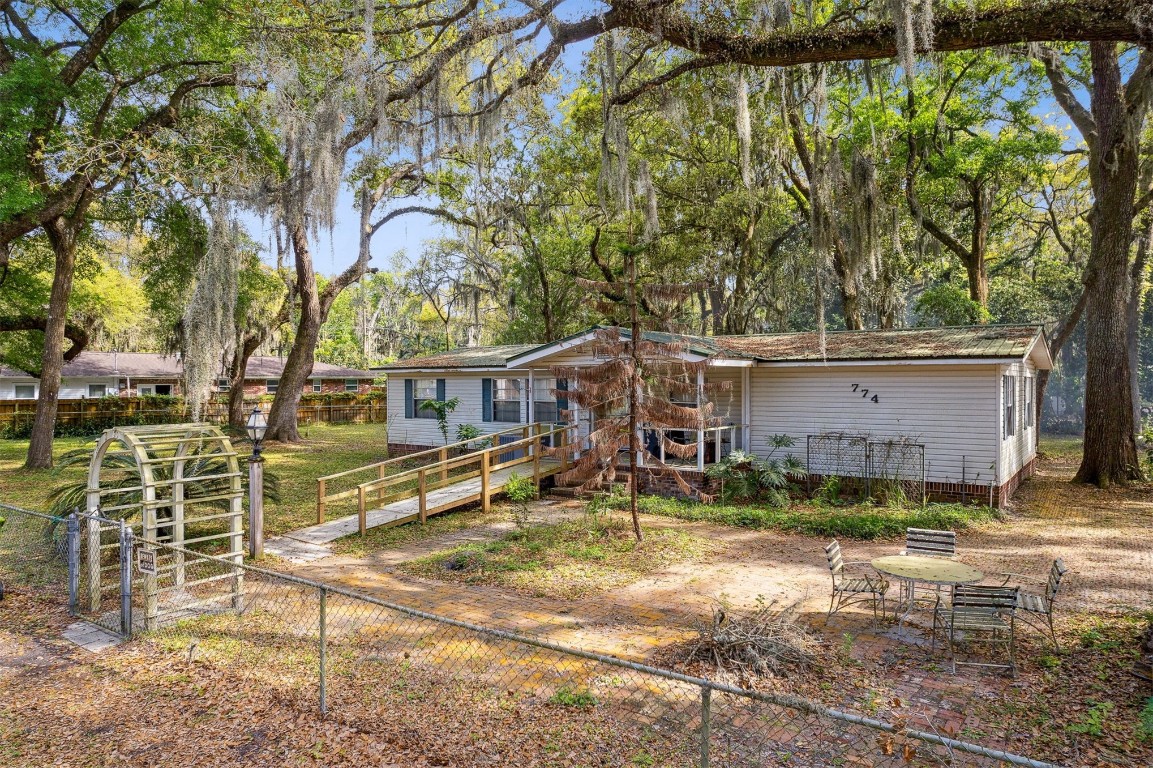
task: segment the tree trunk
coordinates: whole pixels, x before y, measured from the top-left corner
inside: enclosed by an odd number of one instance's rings
[[[1139,432],[1142,424],[1139,379],[1140,353],[1139,337],[1141,312],[1144,296],[1143,289],[1150,245],[1150,238],[1153,233],[1153,217],[1146,215],[1141,221],[1136,257],[1133,262],[1129,277],[1129,291],[1127,321],[1127,349],[1129,357],[1130,383],[1135,431]]]
[[[290,235],[296,264],[297,293],[300,300],[300,316],[294,341],[283,369],[268,419],[267,439],[288,442],[299,442],[300,438],[297,422],[297,413],[303,389],[312,371],[315,352],[323,320],[315,273],[304,224],[299,220],[292,223]]]
[[[63,364],[63,349],[69,302],[72,291],[75,266],[77,230],[69,220],[60,217],[46,224],[45,230],[55,255],[54,273],[44,334],[44,347],[42,355],[39,392],[33,426],[25,466],[29,469],[51,468],[53,464],[52,450]]]
[[[971,189],[974,219],[971,250],[968,258],[964,260],[966,269],[971,300],[975,302],[984,310],[988,310],[988,297],[989,289],[986,258],[993,203],[995,195],[994,190],[982,184],[974,183]]]
[[[267,336],[266,333],[247,334],[243,336],[241,343],[237,344],[229,370],[229,384],[228,421],[229,425],[235,429],[241,430],[245,429],[247,422],[247,414],[244,405],[244,384],[247,365],[250,358],[264,341]]]
[[[838,287],[841,295],[844,320],[846,330],[860,330],[864,328],[864,316],[859,295],[856,291],[854,282],[845,267],[841,249],[835,248],[833,261],[838,280]]]
[[[1084,456],[1074,480],[1104,486],[1115,482],[1124,483],[1141,477],[1134,435],[1133,411],[1126,337],[1128,294],[1128,269],[1138,168],[1138,140],[1125,100],[1115,43],[1091,43],[1093,79],[1091,109],[1098,135],[1090,144],[1089,172],[1094,195],[1090,254],[1084,281],[1092,284],[1086,305],[1086,380]]]

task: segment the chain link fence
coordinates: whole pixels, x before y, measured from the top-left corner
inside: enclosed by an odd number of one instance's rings
[[[68,582],[67,541],[64,519],[0,503],[0,583],[6,589],[16,585],[37,589],[64,589]]]
[[[166,544],[136,541],[120,522],[79,514],[63,519],[0,505],[6,519],[0,529],[0,576],[68,593],[79,613],[131,634],[156,652],[232,680],[240,688],[301,711],[316,711],[363,732],[377,732],[392,723],[420,743],[437,743],[442,748],[481,750],[496,760],[517,754],[529,762],[566,755],[590,765],[700,766],[956,765],[1049,767],[1045,763],[958,740],[902,722],[891,723],[829,708],[795,696],[755,691],[423,611],[337,587]],[[142,571],[132,553],[142,549],[156,555]],[[100,601],[95,611],[84,603],[95,593]],[[97,585],[84,572],[99,566]]]
[[[462,734],[473,733],[492,717],[515,710],[518,724],[547,719],[552,739],[591,764],[671,766],[825,766],[855,762],[876,766],[905,765],[915,756],[919,764],[1042,766],[1046,764],[910,728],[833,710],[797,697],[761,693],[425,612],[340,588],[165,545],[155,545],[159,567],[182,556],[187,588],[162,590],[155,624],[140,636],[159,649],[224,670],[276,700],[329,714],[359,728],[370,728],[382,718],[404,721],[415,732],[451,712]],[[494,743],[510,735],[491,733]]]

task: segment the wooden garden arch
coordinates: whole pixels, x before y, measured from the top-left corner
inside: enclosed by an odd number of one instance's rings
[[[143,542],[183,548],[195,544],[211,546],[216,554],[240,565],[243,558],[243,489],[239,458],[228,437],[217,427],[203,423],[114,427],[103,432],[89,463],[86,507],[90,515],[123,519],[131,527],[135,538]],[[158,553],[159,574],[142,576],[145,628],[155,628],[162,617],[158,597],[163,590],[188,590],[207,579],[188,581],[184,553],[164,549]],[[101,476],[108,458],[118,456],[117,469],[123,471],[134,465],[140,484],[101,486]],[[87,557],[88,607],[93,610],[99,605],[101,581],[101,557]],[[100,551],[100,521],[89,517],[86,528],[88,552]],[[239,568],[230,576],[232,583],[231,595],[234,605],[240,606],[241,572]],[[211,543],[223,543],[225,552]]]

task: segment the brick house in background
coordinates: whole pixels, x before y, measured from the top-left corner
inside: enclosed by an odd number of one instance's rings
[[[365,393],[371,390],[373,378],[378,374],[324,363],[316,362],[304,393]],[[248,362],[244,386],[245,395],[251,397],[276,393],[286,358],[267,356],[257,357],[253,356]],[[228,392],[228,380],[223,378],[218,380],[215,392]]]
[[[154,353],[86,352],[64,365],[59,399],[75,399],[141,395],[183,395],[183,370],[179,356]],[[317,362],[304,392],[363,393],[371,390],[374,373]],[[246,371],[245,394],[251,397],[276,393],[285,358],[264,356],[251,358]],[[35,400],[39,394],[39,381],[27,373],[0,366],[0,400]],[[212,390],[217,393],[228,392],[228,380],[220,377]]]

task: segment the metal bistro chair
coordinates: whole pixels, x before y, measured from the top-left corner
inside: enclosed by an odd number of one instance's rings
[[[1059,650],[1054,624],[1054,613],[1055,601],[1063,578],[1068,570],[1059,557],[1052,564],[1047,581],[1033,577],[1012,573],[1002,573],[997,575],[1004,577],[1001,586],[1007,586],[1010,580],[1022,580],[1035,585],[1045,584],[1042,594],[1020,591],[1018,598],[1017,609],[1022,622],[1043,633],[1047,627],[1055,650]]]
[[[951,606],[940,605],[934,613],[934,628],[932,646],[935,651],[937,626],[947,629],[952,673],[956,673],[957,664],[1009,669],[1012,675],[1016,677],[1015,656],[1015,615],[1018,601],[1019,587],[1002,587],[959,585],[953,588]],[[956,645],[961,632],[967,642],[1007,646],[1009,664],[996,664],[984,662],[956,662]]]
[[[956,532],[927,529],[907,528],[906,535],[906,549],[900,555],[952,558],[956,556]],[[905,603],[915,602],[915,585],[902,585],[901,601]],[[941,600],[941,588],[938,584],[932,591],[932,597],[920,600],[924,603],[931,604],[934,611]]]
[[[956,553],[956,533],[952,531],[943,531],[927,529],[908,528],[906,534],[906,550],[900,554],[915,556],[954,557]]]
[[[889,588],[889,582],[875,572],[851,577],[845,573],[848,566],[872,566],[867,562],[844,562],[839,542],[835,540],[825,547],[828,564],[832,579],[833,587],[828,614],[829,617],[844,607],[853,604],[867,602],[872,602],[875,626],[877,621],[877,601],[880,600],[881,615],[885,615],[885,594]]]

